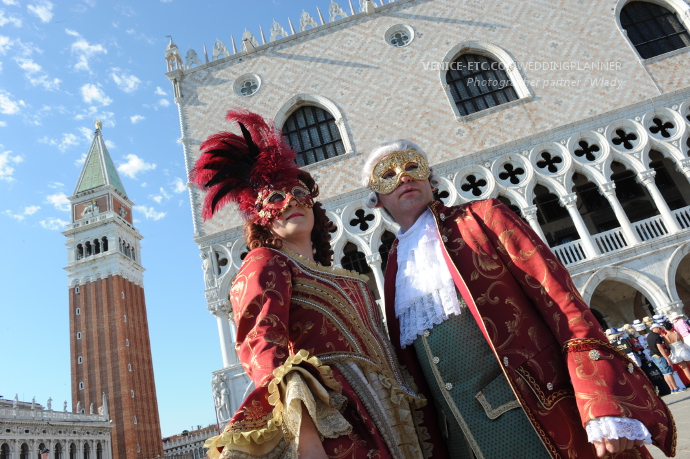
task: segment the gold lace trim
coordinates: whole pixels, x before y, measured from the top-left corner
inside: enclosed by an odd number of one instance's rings
[[[311,269],[327,273],[357,278],[366,282],[370,279],[368,276],[361,274],[353,270],[348,270],[343,268],[339,268],[331,266],[324,266],[297,253],[285,247],[284,247],[279,250],[286,255],[298,261]]]
[[[309,351],[302,350],[287,358],[284,364],[273,370],[273,377],[268,386],[268,403],[274,407],[264,428],[241,431],[234,430],[232,425],[228,425],[221,435],[209,438],[204,444],[204,448],[208,449],[208,458],[217,459],[221,456],[217,448],[228,446],[236,446],[245,447],[253,445],[261,445],[267,442],[272,443],[279,441],[276,437],[283,434],[283,418],[286,407],[281,399],[280,387],[281,383],[287,383],[287,375],[293,371],[302,370],[294,366],[304,362],[308,363],[318,370],[326,386],[337,393],[342,392],[342,386],[334,378],[330,367],[321,363],[317,357],[309,355]],[[320,385],[317,380],[313,382]],[[300,371],[303,375],[307,373]]]

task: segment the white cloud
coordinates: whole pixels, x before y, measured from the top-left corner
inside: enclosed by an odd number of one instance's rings
[[[78,166],[83,166],[83,165],[85,162],[87,155],[87,153],[83,153],[82,156],[75,161],[75,165]]]
[[[43,72],[42,67],[30,58],[16,58],[15,60],[21,69],[25,70],[25,75],[33,86],[41,86],[47,90],[54,90],[59,89],[60,79],[56,78],[50,79],[47,74]]]
[[[154,93],[155,95],[166,96],[167,96],[167,94],[162,88],[158,87],[156,87],[156,89]]]
[[[22,162],[23,158],[19,155],[11,156],[12,151],[6,151],[1,153],[0,154],[0,180],[13,181],[14,179],[13,177],[14,169],[13,165]]]
[[[67,150],[71,147],[79,145],[81,143],[76,135],[71,133],[63,133],[62,138],[56,139],[51,139],[47,137],[44,137],[38,140],[40,142],[48,145],[57,147],[61,152],[65,152]]]
[[[179,194],[185,192],[187,188],[185,183],[182,179],[178,177],[177,179],[176,177],[173,183],[174,188],[173,189],[174,192]]]
[[[69,29],[65,29],[66,34],[79,38],[71,46],[72,53],[76,55],[78,60],[74,67],[75,70],[81,70],[90,71],[89,60],[100,53],[107,54],[107,50],[101,45],[92,45],[77,32]]]
[[[0,54],[6,54],[6,52],[12,45],[13,44],[9,37],[0,35]]]
[[[140,115],[135,115],[130,117],[132,124],[136,124],[141,121],[145,119],[145,117]]]
[[[167,214],[164,212],[158,212],[152,207],[140,206],[135,206],[136,210],[142,213],[147,219],[151,219],[156,221],[162,219]]]
[[[39,206],[26,206],[24,210],[19,213],[14,213],[9,210],[4,211],[5,214],[10,217],[19,221],[23,221],[26,217],[32,215],[42,208]]]
[[[82,127],[78,128],[79,131],[87,141],[91,141],[93,138],[93,130],[85,127]]]
[[[50,195],[46,197],[47,202],[53,205],[57,210],[64,211],[70,211],[70,203],[65,193],[55,193],[57,194]]]
[[[161,187],[160,189],[159,187],[159,194],[154,196],[149,196],[149,197],[160,205],[163,200],[167,200],[171,198],[170,197],[165,190]]]
[[[0,121],[0,127],[6,127],[7,125],[8,124],[4,121]]]
[[[117,168],[118,171],[127,176],[133,179],[141,172],[152,170],[156,168],[156,164],[147,163],[137,156],[133,154],[129,154],[124,157],[127,159],[127,162],[119,165]]]
[[[46,185],[50,188],[55,189],[59,189],[64,187],[64,184],[59,182],[51,182]]]
[[[24,101],[22,100],[15,102],[12,98],[13,96],[9,93],[1,89],[0,90],[0,113],[5,114],[14,114],[20,111],[20,107],[25,105]]]
[[[163,107],[167,107],[171,104],[170,103],[167,99],[160,99],[159,101],[159,105]]]
[[[98,86],[88,83],[81,87],[81,92],[84,102],[89,103],[96,102],[101,105],[106,106],[112,103],[112,99],[106,96],[104,92]]]
[[[108,149],[115,149],[117,148],[115,143],[113,141],[109,140],[105,140],[105,144]]]
[[[19,6],[19,4],[17,1],[13,0],[2,0],[2,3],[6,4],[4,5],[15,6]]]
[[[70,222],[62,220],[58,218],[50,217],[49,219],[43,220],[39,222],[42,227],[46,229],[51,230],[57,231],[63,229]]]
[[[43,0],[34,5],[28,5],[27,7],[30,12],[38,17],[41,21],[45,23],[50,22],[53,16],[52,10],[53,8],[53,4],[47,0]]]
[[[4,10],[0,10],[0,26],[3,26],[9,23],[13,24],[16,27],[21,27],[22,23],[21,19],[15,16],[5,16],[5,14]]]
[[[127,93],[131,93],[136,91],[141,81],[140,79],[133,75],[125,73],[125,72],[118,68],[111,68],[111,77],[121,90]]]

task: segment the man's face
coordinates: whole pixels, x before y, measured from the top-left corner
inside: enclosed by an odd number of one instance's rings
[[[428,180],[415,180],[406,175],[402,177],[400,184],[394,191],[388,194],[378,194],[379,205],[385,208],[393,217],[399,223],[403,221],[405,216],[414,216],[415,220],[423,213],[428,205],[433,199],[433,190]]]

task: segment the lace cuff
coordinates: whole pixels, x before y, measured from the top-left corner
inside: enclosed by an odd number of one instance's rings
[[[611,439],[627,438],[631,440],[644,440],[644,444],[652,444],[652,439],[651,434],[645,426],[639,420],[630,418],[620,417],[599,417],[587,422],[585,427],[588,435],[589,442],[600,441],[604,438]]]

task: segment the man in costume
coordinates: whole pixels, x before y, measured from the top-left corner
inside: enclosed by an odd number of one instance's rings
[[[620,451],[615,458],[651,457],[642,444],[652,442],[670,456],[674,455],[676,430],[669,410],[657,395],[642,371],[610,343],[572,282],[568,272],[531,228],[495,198],[447,208],[433,198],[434,179],[423,151],[412,142],[401,140],[380,145],[370,155],[364,165],[363,184],[373,190],[367,200],[368,207],[383,207],[402,228],[390,251],[385,280],[386,313],[390,337],[402,365],[406,366],[420,391],[431,393],[446,425],[447,442],[452,458],[470,458],[590,458]]]

